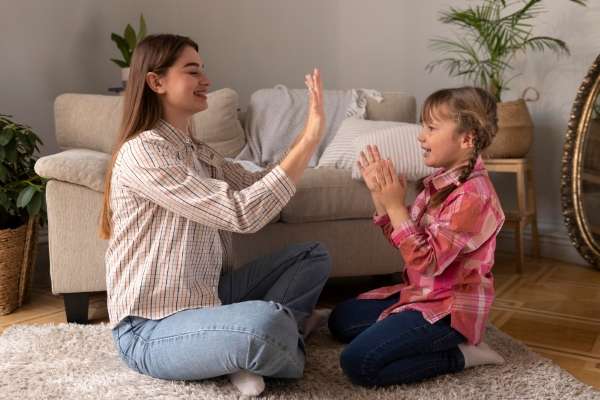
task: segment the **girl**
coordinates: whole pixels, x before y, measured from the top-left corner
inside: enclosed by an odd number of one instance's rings
[[[330,260],[327,252],[320,243],[299,244],[255,261],[234,271],[232,267],[231,232],[252,233],[262,228],[278,214],[295,192],[296,185],[323,135],[325,120],[323,111],[321,78],[317,69],[304,80],[309,90],[309,111],[305,127],[281,163],[263,174],[249,173],[239,166],[229,162],[205,144],[193,142],[188,128],[193,115],[206,109],[209,84],[197,44],[187,37],[166,34],[149,36],[138,45],[134,52],[129,80],[125,94],[121,132],[106,176],[103,211],[101,217],[101,235],[110,240],[106,257],[108,305],[114,340],[122,358],[133,370],[158,378],[174,380],[196,380],[229,374],[234,385],[245,395],[258,395],[264,388],[263,376],[297,378],[302,375],[305,360],[303,338],[316,325],[317,314],[311,314],[330,271]]]
[[[496,237],[504,221],[504,214],[480,156],[481,151],[490,144],[497,130],[496,100],[483,89],[464,87],[437,91],[425,101],[421,115],[423,129],[419,136],[426,165],[441,169],[423,180],[424,188],[409,210],[405,205],[406,183],[404,177],[396,175],[391,161],[381,159],[377,148],[368,146],[366,154],[361,152],[359,167],[372,196],[376,212],[374,222],[382,228],[384,234],[405,260],[404,283],[372,290],[337,306],[329,318],[329,328],[334,336],[349,344],[341,355],[341,368],[354,384],[366,386],[381,386],[412,382],[482,364],[503,363],[503,358],[481,342],[494,293],[492,273]]]

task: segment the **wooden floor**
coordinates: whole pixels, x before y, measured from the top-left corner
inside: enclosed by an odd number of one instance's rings
[[[512,257],[508,255],[500,255],[494,268],[497,294],[490,321],[503,331],[526,344],[534,351],[553,360],[580,380],[600,389],[600,271],[591,268],[544,259],[528,259],[522,275],[516,273]],[[30,302],[11,314],[0,317],[0,332],[12,325],[20,323],[33,324],[58,323],[65,322],[62,298],[52,295],[46,284],[33,287]],[[331,279],[322,293],[320,306],[330,306],[362,291],[388,283],[372,278]],[[107,321],[107,316],[104,293],[99,293],[92,297],[90,308],[90,318],[96,322]]]

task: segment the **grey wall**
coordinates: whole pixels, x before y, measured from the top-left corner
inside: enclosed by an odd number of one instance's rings
[[[420,104],[434,89],[463,83],[450,79],[442,69],[428,75],[423,67],[437,56],[428,47],[429,38],[449,33],[448,28],[437,21],[438,12],[449,5],[462,6],[466,1],[375,0],[368,2],[356,0],[219,0],[181,0],[168,2],[156,0],[105,1],[83,0],[0,0],[1,29],[0,42],[1,65],[0,96],[0,112],[10,114],[33,127],[45,141],[44,154],[56,152],[57,148],[53,135],[52,108],[53,99],[62,92],[107,93],[108,87],[117,85],[120,70],[108,60],[118,54],[109,37],[111,32],[121,32],[126,23],[131,22],[137,27],[139,13],[144,12],[150,32],[171,32],[189,35],[198,42],[214,89],[230,86],[238,91],[244,106],[253,90],[282,83],[292,87],[302,87],[304,74],[314,66],[321,67],[326,88],[368,87],[384,90],[399,90],[414,94]],[[523,73],[513,81],[505,100],[517,99],[526,86],[534,86],[541,94],[540,100],[529,105],[536,126],[534,150],[541,231],[549,237],[565,238],[560,211],[559,183],[563,139],[572,103],[577,89],[589,66],[600,51],[600,2],[592,0],[587,8],[578,7],[565,0],[545,0],[548,12],[540,16],[536,23],[537,33],[555,35],[565,40],[571,47],[572,56],[559,58],[549,54],[525,54],[515,61],[516,71]],[[501,177],[497,179],[500,193],[511,193],[510,179]]]

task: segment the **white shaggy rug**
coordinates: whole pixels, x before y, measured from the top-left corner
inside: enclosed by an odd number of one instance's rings
[[[171,382],[154,379],[131,371],[122,363],[115,351],[109,329],[106,325],[61,325],[34,326],[18,325],[6,330],[0,338],[0,399],[116,399],[238,399],[238,393],[224,377],[201,382]],[[304,378],[298,381],[268,380],[262,399],[427,399],[600,399],[600,393],[580,382],[552,362],[533,353],[524,346],[494,328],[489,326],[486,341],[503,355],[508,362],[504,366],[475,368],[458,374],[444,376],[418,384],[380,389],[366,389],[351,385],[341,372],[338,359],[342,346],[331,338],[325,327],[308,340],[308,358]]]

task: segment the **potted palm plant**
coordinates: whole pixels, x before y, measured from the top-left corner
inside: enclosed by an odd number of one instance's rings
[[[498,106],[499,130],[492,144],[485,152],[486,157],[511,158],[519,158],[527,154],[533,140],[533,124],[526,104],[523,98],[516,101],[503,102],[502,96],[507,89],[510,81],[515,77],[511,63],[519,52],[548,50],[558,54],[569,54],[568,46],[563,40],[548,36],[537,36],[533,34],[533,20],[544,11],[543,0],[520,0],[516,1],[498,0],[480,0],[477,4],[463,9],[454,8],[441,12],[440,22],[458,27],[462,32],[453,39],[437,38],[432,40],[432,48],[442,53],[443,57],[428,64],[426,68],[430,72],[439,66],[445,68],[450,76],[463,77],[476,86],[488,89],[497,98]],[[587,0],[568,0],[584,6]]]
[[[121,78],[124,86],[125,86],[129,75],[129,69],[133,52],[136,46],[146,35],[146,23],[142,13],[140,16],[139,28],[137,34],[130,24],[127,25],[122,36],[115,33],[111,33],[111,40],[114,42],[121,53],[122,59],[111,58],[112,61],[121,68]]]
[[[29,127],[12,121],[10,116],[0,114],[0,275],[0,315],[9,313],[22,304],[26,297],[36,250],[38,225],[45,223],[46,217],[44,196],[45,188],[45,180],[37,175],[34,170],[35,159],[34,154],[39,151],[40,139]]]

